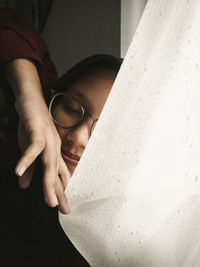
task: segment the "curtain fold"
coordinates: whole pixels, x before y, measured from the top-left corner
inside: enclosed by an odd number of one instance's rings
[[[59,214],[59,220],[65,232],[79,251],[92,266],[99,266],[178,267],[199,266],[200,256],[200,197],[199,193],[200,185],[200,159],[199,155],[200,147],[200,125],[199,121],[200,107],[199,103],[200,97],[200,0],[149,0],[127,54],[102,113],[99,121],[66,191],[72,210],[69,215]]]

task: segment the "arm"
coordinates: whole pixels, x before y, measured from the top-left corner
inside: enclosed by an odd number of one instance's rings
[[[34,167],[33,162],[40,153],[44,169],[44,194],[46,203],[52,207],[59,205],[59,209],[65,213],[69,210],[63,190],[66,186],[69,176],[68,170],[62,159],[60,151],[60,140],[53,123],[49,115],[43,95],[49,96],[50,89],[57,78],[56,70],[48,54],[48,48],[33,25],[23,16],[14,10],[10,9],[0,9],[0,63],[5,77],[11,86],[14,93],[16,102],[15,104],[19,119],[18,136],[20,148],[22,152],[22,156],[16,167],[16,174],[22,176],[19,181],[21,187],[26,188],[30,183]]]
[[[70,175],[68,170],[60,154],[60,147],[61,143],[60,138],[50,117],[48,111],[43,95],[37,68],[31,60],[21,58],[9,62],[6,66],[6,76],[14,92],[16,100],[16,109],[19,117],[18,138],[19,144],[22,154],[22,156],[18,162],[16,168],[16,174],[20,176],[19,181],[21,187],[26,188],[29,186],[31,179],[34,166],[33,164],[37,156],[41,154],[41,158],[44,166],[44,178],[43,178],[45,202],[52,207],[59,205],[59,209],[64,213],[69,213],[69,208],[66,197],[64,193],[64,189],[69,181]]]

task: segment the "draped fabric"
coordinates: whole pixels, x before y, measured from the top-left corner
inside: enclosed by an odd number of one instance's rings
[[[200,258],[200,130],[200,28],[200,0],[150,0],[147,5],[124,61],[94,132],[66,191],[72,210],[69,215],[59,215],[60,222],[65,232],[72,242],[92,266],[100,266],[179,267],[188,267],[199,266]]]

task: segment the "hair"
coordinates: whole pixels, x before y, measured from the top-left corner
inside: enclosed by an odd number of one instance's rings
[[[73,83],[80,79],[82,76],[95,73],[100,71],[104,69],[107,69],[113,71],[117,74],[120,68],[123,61],[123,59],[111,55],[105,54],[96,54],[96,55],[88,57],[84,59],[78,63],[68,71],[59,79],[57,81],[53,87],[53,90],[58,92],[65,91],[73,85]]]

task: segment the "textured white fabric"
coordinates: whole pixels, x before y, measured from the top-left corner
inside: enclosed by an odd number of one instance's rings
[[[60,223],[69,238],[92,266],[101,266],[178,267],[187,267],[200,266],[200,122],[200,0],[150,0],[147,5],[141,21],[104,109],[101,118],[66,191],[72,210],[71,214],[65,216],[59,213]]]

